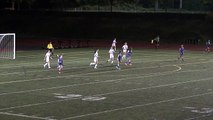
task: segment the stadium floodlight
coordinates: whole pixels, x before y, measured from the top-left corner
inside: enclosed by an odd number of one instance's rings
[[[15,42],[16,38],[15,37],[15,33],[6,33],[4,34],[0,34],[0,58],[3,59],[15,59],[15,50],[16,52],[15,48],[16,50]]]

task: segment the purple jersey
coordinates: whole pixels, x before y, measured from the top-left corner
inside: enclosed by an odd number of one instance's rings
[[[119,52],[117,59],[120,63],[122,59],[122,54],[120,53]]]
[[[58,65],[63,65],[63,57],[61,56],[59,56],[58,61]]]
[[[182,47],[179,49],[180,55],[182,55],[184,54],[184,47]]]
[[[127,58],[131,58],[132,54],[131,50],[130,52],[129,50],[126,55]]]

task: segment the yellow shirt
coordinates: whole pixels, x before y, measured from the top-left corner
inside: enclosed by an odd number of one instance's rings
[[[49,49],[54,49],[53,45],[50,43],[47,45],[48,50]]]

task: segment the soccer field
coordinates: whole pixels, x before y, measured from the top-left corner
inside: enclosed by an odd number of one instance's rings
[[[108,49],[100,49],[99,54],[99,59],[100,63],[97,70],[88,65],[93,59],[93,48],[77,48],[75,49],[56,49],[54,55],[64,53],[64,68],[63,73],[59,75],[56,69],[58,59],[54,57],[51,62],[51,69],[43,69],[43,59],[46,51],[42,50],[26,51],[18,51],[15,60],[0,60],[0,119],[3,120],[213,120],[213,68],[212,64],[213,53],[206,54],[200,51],[185,51],[185,61],[178,61],[178,52],[174,50],[133,49],[132,66],[121,65],[121,70],[117,70],[114,65],[106,62],[108,59]]]

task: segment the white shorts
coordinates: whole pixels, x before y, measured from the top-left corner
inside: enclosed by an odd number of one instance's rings
[[[94,57],[94,62],[97,63],[98,62],[98,58],[96,57]]]
[[[123,53],[126,53],[128,51],[125,49],[124,48]]]
[[[112,54],[110,54],[110,59],[113,59],[114,57],[114,55]]]

